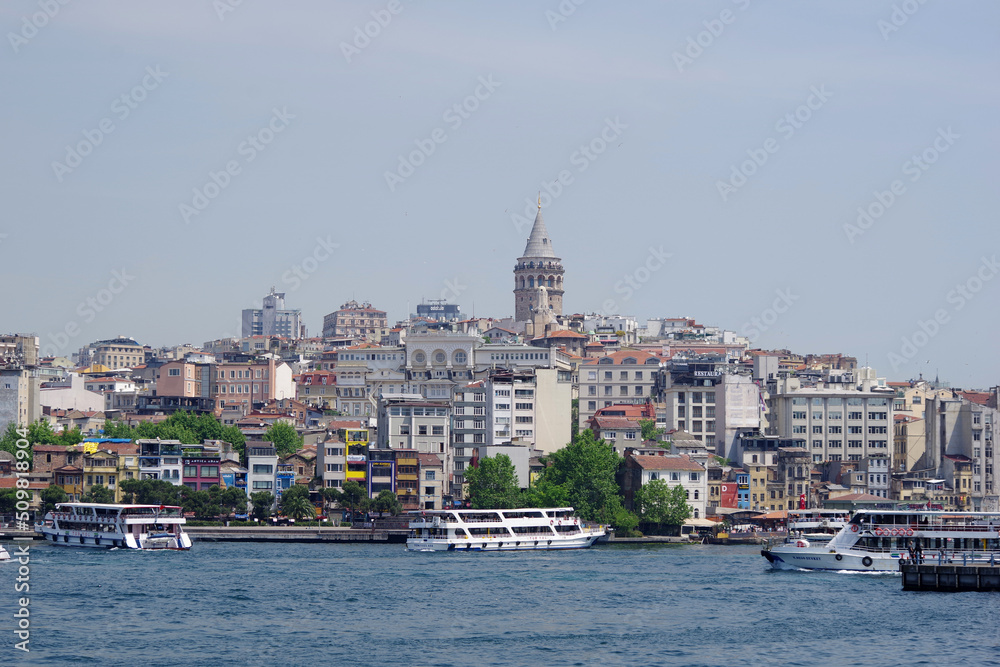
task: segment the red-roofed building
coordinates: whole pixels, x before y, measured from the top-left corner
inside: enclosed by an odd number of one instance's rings
[[[634,500],[636,491],[647,483],[656,480],[662,480],[671,488],[678,485],[682,486],[687,494],[687,503],[692,509],[692,518],[705,518],[708,492],[708,477],[706,467],[684,455],[666,454],[657,455],[641,454],[628,450],[619,477],[626,508],[635,510]]]
[[[611,444],[615,452],[620,455],[624,453],[626,447],[634,447],[642,442],[641,427],[638,420],[620,416],[595,416],[588,419],[588,428],[594,432],[595,436]]]

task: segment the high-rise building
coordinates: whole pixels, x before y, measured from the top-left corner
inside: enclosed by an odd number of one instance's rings
[[[31,335],[0,336],[0,429],[5,429],[10,422],[24,426],[41,418],[40,393],[40,382],[37,368],[39,348],[38,338]]]
[[[272,286],[270,293],[263,298],[262,309],[243,309],[242,314],[242,337],[247,338],[254,336],[280,336],[292,339],[298,339],[306,337],[305,329],[302,318],[301,309],[286,310],[284,302],[285,293],[277,293]]]
[[[533,309],[547,300],[547,306],[556,317],[563,314],[563,283],[564,269],[560,259],[554,253],[550,237],[541,214],[540,206],[523,254],[518,260],[514,269],[515,285],[514,289],[515,303],[515,319],[518,323],[533,320]]]

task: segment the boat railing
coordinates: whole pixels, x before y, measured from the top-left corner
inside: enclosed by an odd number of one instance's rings
[[[910,531],[933,532],[995,532],[1000,530],[1000,525],[986,524],[955,524],[933,523],[920,523],[914,522],[909,524],[870,524],[862,526],[864,530],[873,532],[877,530],[901,531],[906,531],[907,535],[911,535]]]

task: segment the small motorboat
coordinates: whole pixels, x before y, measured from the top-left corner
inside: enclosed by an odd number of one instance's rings
[[[12,560],[10,555],[1,544],[0,547],[0,561]]]

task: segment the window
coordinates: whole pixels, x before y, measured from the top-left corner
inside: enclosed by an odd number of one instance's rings
[[[822,434],[823,430],[823,429],[822,425],[813,425],[812,428],[812,433],[815,434]]]
[[[254,464],[252,468],[253,474],[271,474],[273,471],[273,466],[268,464]],[[186,471],[184,476],[188,476]]]
[[[198,470],[197,466],[189,466],[185,465],[183,468],[183,477],[198,477]]]
[[[168,371],[168,376],[174,377],[175,376],[180,376],[180,369],[178,368],[170,368]]]
[[[607,382],[612,380],[612,372],[607,370],[604,374],[604,378]]]
[[[697,472],[691,472],[688,478],[692,481],[699,481],[699,473]],[[697,494],[696,497],[697,499]]]
[[[677,472],[673,472],[669,474],[671,475],[671,481],[679,481],[679,473]]]
[[[253,483],[252,488],[258,490],[268,490],[272,489],[272,482],[264,480],[265,481],[255,480]]]
[[[823,441],[818,439],[814,439],[813,441],[812,439],[812,447],[815,448],[822,448],[823,442]]]
[[[636,433],[633,431],[628,431],[624,433],[624,438],[627,440],[635,440],[636,438]]]
[[[588,410],[591,411],[596,411],[596,401],[588,401]]]
[[[597,394],[597,387],[594,385],[589,385],[588,388],[588,396],[596,396]]]
[[[591,381],[596,381],[597,379],[597,372],[595,371],[588,371],[588,377],[587,379]]]
[[[432,430],[431,434],[437,436],[444,436],[444,425],[432,425]]]
[[[828,433],[834,434],[838,434],[842,433],[842,427],[840,426],[829,426],[828,429]]]
[[[841,448],[842,444],[842,441],[838,439],[831,439],[828,444],[830,448]]]
[[[326,464],[326,472],[339,472],[343,471],[343,464]]]

